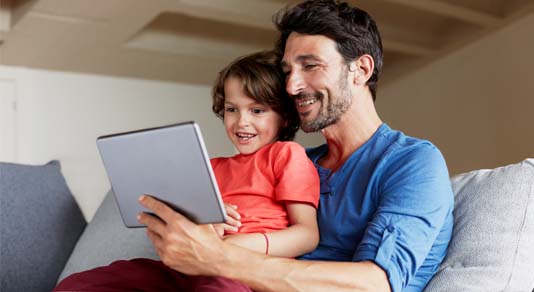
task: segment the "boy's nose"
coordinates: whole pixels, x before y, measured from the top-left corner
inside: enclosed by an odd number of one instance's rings
[[[248,126],[249,124],[249,118],[247,114],[241,114],[238,121],[239,126],[244,127]]]

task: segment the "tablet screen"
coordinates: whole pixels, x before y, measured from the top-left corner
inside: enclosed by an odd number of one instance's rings
[[[226,215],[221,197],[198,124],[195,121],[171,125],[103,136],[97,139],[97,145],[124,223],[128,227],[144,227],[136,218],[138,213],[149,211],[139,204],[138,199],[142,194],[147,194],[155,197],[196,223],[219,223],[225,221]]]

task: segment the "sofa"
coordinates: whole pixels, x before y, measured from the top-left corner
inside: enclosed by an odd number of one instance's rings
[[[107,194],[91,221],[87,224],[61,173],[61,167],[59,161],[52,161],[44,165],[24,165],[0,162],[0,269],[1,273],[0,292],[21,291],[50,291],[58,281],[72,273],[111,263],[116,260],[140,257],[157,259],[157,255],[146,236],[144,229],[129,229],[124,227],[111,191]],[[534,159],[527,159],[519,163],[490,170],[478,170],[454,176],[451,181],[455,196],[455,224],[452,238],[447,255],[436,274],[426,288],[425,292],[446,291],[524,291],[529,292],[534,291]]]

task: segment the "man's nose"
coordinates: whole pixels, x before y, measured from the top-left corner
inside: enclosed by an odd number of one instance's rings
[[[305,87],[304,81],[301,74],[297,72],[292,71],[287,75],[286,86],[286,90],[289,95],[296,95],[300,93]]]

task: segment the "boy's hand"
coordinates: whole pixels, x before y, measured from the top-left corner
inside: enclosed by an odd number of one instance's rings
[[[220,237],[224,237],[225,231],[233,232],[237,232],[239,227],[241,226],[241,220],[240,222],[241,217],[239,213],[237,211],[237,206],[231,204],[225,203],[225,208],[227,215],[227,219],[225,223],[216,224],[212,224]]]

